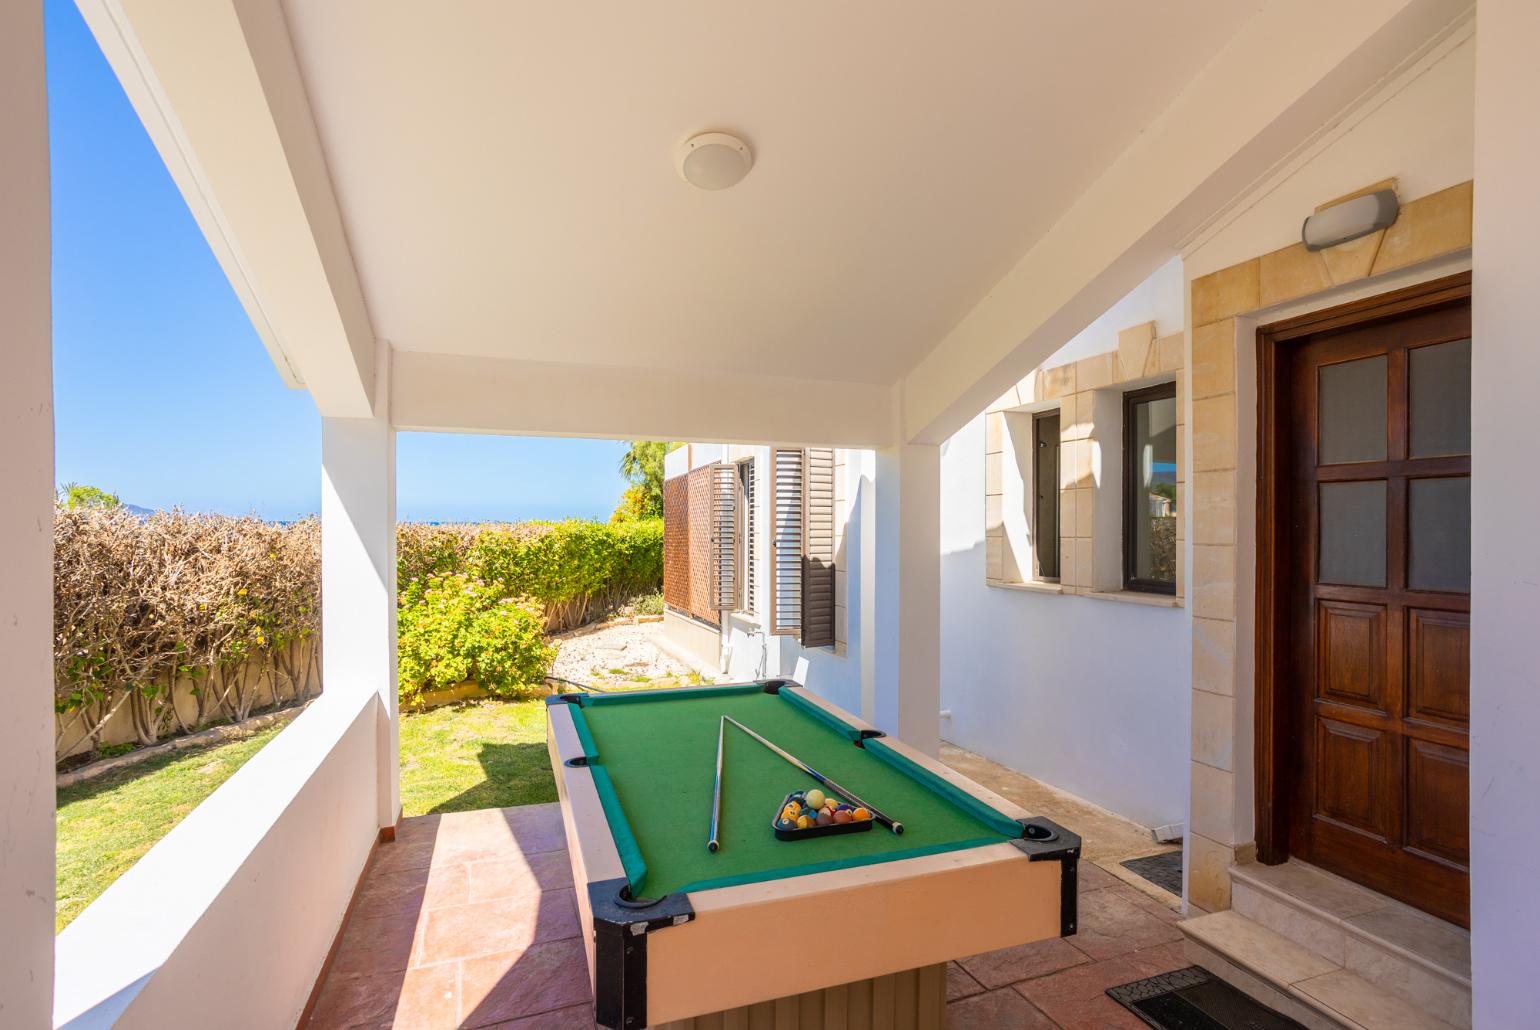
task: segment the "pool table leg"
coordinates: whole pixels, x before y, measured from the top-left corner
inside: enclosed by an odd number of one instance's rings
[[[756,1030],[868,1030],[942,1030],[946,1024],[946,962],[877,977],[654,1026],[653,1030],[733,1030],[752,1027]]]

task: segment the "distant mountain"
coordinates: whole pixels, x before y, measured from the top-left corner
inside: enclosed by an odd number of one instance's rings
[[[125,502],[120,504],[121,509],[134,515],[144,517],[155,513],[155,509],[146,508],[141,506]]]

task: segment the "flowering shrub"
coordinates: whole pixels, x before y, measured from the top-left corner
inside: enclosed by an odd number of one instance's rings
[[[487,582],[460,574],[413,580],[400,594],[398,613],[399,684],[402,702],[415,702],[428,690],[449,688],[471,680],[491,693],[507,695],[541,682],[549,671],[557,649],[545,642],[540,609],[526,600],[512,597],[501,581]]]

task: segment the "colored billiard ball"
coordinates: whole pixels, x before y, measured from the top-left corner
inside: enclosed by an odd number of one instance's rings
[[[857,807],[853,813],[853,819],[857,821],[862,821],[871,819],[871,815],[869,811],[864,808]]]
[[[806,792],[805,797],[805,801],[808,806],[813,809],[819,809],[823,807],[826,798],[823,792],[817,789],[813,789]]]
[[[840,809],[834,813],[832,820],[834,823],[841,824],[851,823],[852,819],[852,815],[850,811],[845,809]]]
[[[806,815],[801,815],[796,821],[796,825],[798,829],[807,829],[815,825],[814,819]]]
[[[833,816],[826,810],[821,810],[816,817],[816,822],[818,826],[827,826],[833,823]]]

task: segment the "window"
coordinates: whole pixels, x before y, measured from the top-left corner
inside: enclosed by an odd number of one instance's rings
[[[1124,397],[1125,471],[1124,504],[1124,589],[1175,595],[1177,506],[1176,399],[1174,383],[1129,392]]]
[[[1032,502],[1032,536],[1037,580],[1057,583],[1060,577],[1059,545],[1060,533],[1060,415],[1058,410],[1035,415],[1033,421],[1033,449],[1032,472],[1034,487]]]

